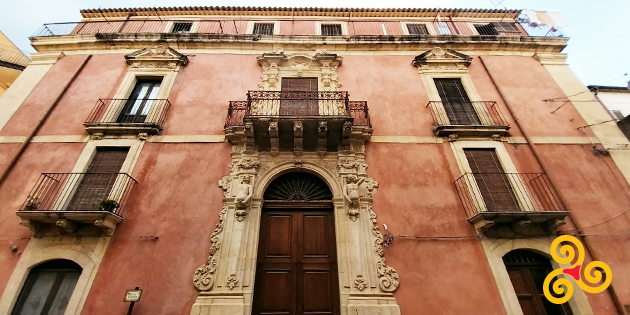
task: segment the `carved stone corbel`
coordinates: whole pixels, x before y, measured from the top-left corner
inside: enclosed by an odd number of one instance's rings
[[[370,205],[368,211],[372,225],[372,232],[375,237],[375,244],[374,248],[377,255],[378,255],[377,268],[377,273],[379,280],[379,286],[382,292],[392,293],[396,291],[399,286],[399,276],[394,268],[387,266],[384,255],[383,244],[383,236],[377,225],[376,215]]]
[[[210,250],[210,254],[206,263],[197,269],[193,277],[193,283],[196,289],[200,291],[208,291],[213,287],[214,281],[214,275],[217,269],[218,259],[217,253],[221,247],[221,243],[218,236],[223,232],[224,226],[224,220],[229,207],[223,205],[223,208],[219,215],[219,222],[210,237],[212,244]]]
[[[320,156],[324,156],[326,154],[327,148],[328,123],[325,121],[320,121],[318,125],[318,153]]]
[[[294,124],[294,155],[299,156],[303,153],[303,122],[298,120],[293,122]]]
[[[278,121],[270,121],[269,124],[269,128],[268,128],[270,139],[270,154],[273,156],[277,156],[279,153],[279,136]]]
[[[78,225],[76,222],[70,221],[66,219],[60,219],[56,221],[56,226],[60,227],[66,232],[71,234],[76,232],[78,229]]]

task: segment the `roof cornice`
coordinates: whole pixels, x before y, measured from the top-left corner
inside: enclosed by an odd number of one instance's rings
[[[218,16],[313,16],[342,17],[370,17],[387,18],[410,17],[436,17],[438,13],[442,17],[494,18],[503,18],[516,19],[520,14],[521,10],[483,9],[448,9],[426,8],[303,8],[281,7],[248,7],[216,6],[196,6],[194,7],[169,7],[147,8],[123,8],[101,9],[86,9],[80,11],[84,18],[118,17],[137,16],[168,16],[195,15]]]

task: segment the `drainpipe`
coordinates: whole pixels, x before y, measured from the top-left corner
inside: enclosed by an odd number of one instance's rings
[[[541,158],[537,148],[527,133],[525,129],[522,128],[519,120],[506,98],[503,88],[497,84],[497,82],[487,66],[484,59],[484,56],[479,56],[480,59],[493,84],[498,91],[501,98],[506,106],[516,125],[521,131],[531,149],[536,159],[545,173],[549,174],[547,167]],[[586,238],[579,223],[575,219],[569,210],[569,217],[574,225],[578,234],[582,239],[583,243],[593,259],[595,261],[599,260]],[[607,288],[618,314],[622,315],[626,314],[611,282],[610,286]],[[563,206],[566,210],[566,203],[561,193],[557,193]],[[556,186],[551,176],[548,177],[554,187]]]
[[[82,70],[88,61],[91,59],[92,55],[90,54],[86,56],[86,57],[75,71],[71,78],[58,95],[43,116],[38,122],[36,126],[32,131],[27,138],[22,144],[18,151],[12,159],[7,167],[0,176],[0,187],[3,185],[6,179],[34,137],[39,131],[52,112],[54,110],[61,99],[65,94],[78,75]]]

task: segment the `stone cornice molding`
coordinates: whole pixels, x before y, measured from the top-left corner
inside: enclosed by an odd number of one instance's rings
[[[472,61],[472,57],[469,56],[451,49],[443,49],[440,47],[435,47],[415,57],[411,65],[416,66],[416,67],[431,64],[460,64],[466,66],[466,67],[470,65]]]
[[[163,45],[159,45],[154,48],[145,47],[129,54],[125,55],[126,62],[133,67],[140,68],[175,68],[178,66],[186,66],[189,61],[187,57],[174,49]]]

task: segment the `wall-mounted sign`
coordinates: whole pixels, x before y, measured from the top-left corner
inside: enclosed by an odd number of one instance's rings
[[[127,290],[126,293],[125,297],[124,302],[139,302],[142,292],[142,290],[140,289],[135,289],[133,290]]]

